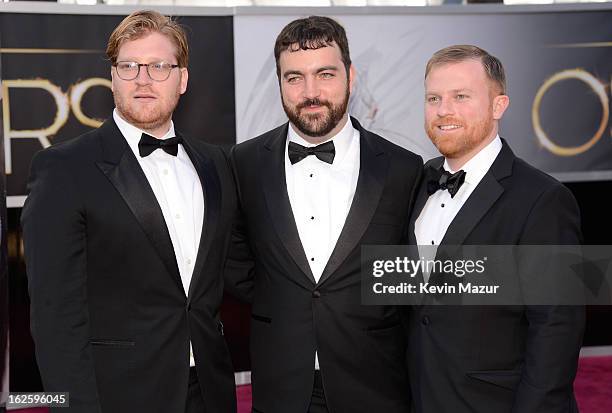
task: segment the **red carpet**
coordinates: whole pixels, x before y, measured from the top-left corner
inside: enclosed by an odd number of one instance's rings
[[[576,395],[579,407],[580,413],[608,413],[612,412],[612,356],[595,356],[591,357],[580,357],[578,372],[574,385]]]
[[[612,356],[595,356],[591,357],[582,357],[579,363],[578,374],[574,386],[579,408],[581,413],[608,413],[612,412]],[[243,385],[237,387],[237,391],[238,413],[251,413],[251,385]],[[48,413],[47,408],[40,408],[36,409],[28,409],[11,411],[17,413]]]
[[[237,386],[237,403],[238,407],[237,409],[237,413],[251,413],[252,397],[251,389],[251,385],[244,385],[240,386]]]

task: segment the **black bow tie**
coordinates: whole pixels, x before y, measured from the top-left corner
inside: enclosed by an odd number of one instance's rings
[[[160,148],[172,156],[176,156],[178,152],[178,144],[183,142],[181,137],[175,137],[163,140],[162,139],[158,139],[147,134],[143,133],[140,140],[138,145],[140,157],[145,157],[153,153],[156,149]]]
[[[306,147],[293,142],[289,142],[288,149],[288,154],[291,164],[294,164],[302,160],[309,155],[315,155],[320,160],[327,163],[332,164],[335,156],[335,148],[332,140],[327,142],[313,147]]]
[[[428,196],[439,190],[448,190],[448,191],[453,199],[465,180],[466,172],[462,170],[452,174],[444,169],[443,167],[438,168],[429,167],[427,173],[428,176],[427,187]]]

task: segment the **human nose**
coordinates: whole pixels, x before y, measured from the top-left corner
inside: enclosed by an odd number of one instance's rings
[[[452,102],[448,99],[440,99],[440,101],[438,105],[437,106],[437,113],[439,117],[443,117],[451,115],[454,113],[454,110]]]
[[[136,79],[135,77],[135,82],[140,85],[141,84],[148,84],[152,82],[151,78],[148,73],[148,66],[146,65],[141,65],[140,64],[138,73]]]
[[[304,97],[308,99],[311,99],[319,97],[320,93],[320,89],[317,80],[314,78],[308,78],[308,76],[305,80],[304,85]]]

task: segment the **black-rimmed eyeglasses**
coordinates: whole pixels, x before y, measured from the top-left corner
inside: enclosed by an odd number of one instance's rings
[[[177,64],[171,64],[164,62],[155,62],[147,64],[141,64],[137,62],[129,61],[122,61],[114,64],[117,74],[122,80],[129,81],[136,79],[138,77],[141,67],[146,67],[147,73],[151,80],[161,82],[166,80],[169,78],[171,71],[180,66]]]

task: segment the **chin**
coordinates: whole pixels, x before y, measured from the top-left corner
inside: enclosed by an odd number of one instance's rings
[[[455,158],[459,156],[460,156],[461,150],[455,146],[453,145],[435,144],[436,147],[440,153],[441,154],[445,157],[451,159]]]
[[[135,118],[139,123],[144,124],[156,123],[160,121],[160,119],[165,118],[159,111],[151,112],[153,111],[147,111],[144,113],[139,113],[135,114]]]

